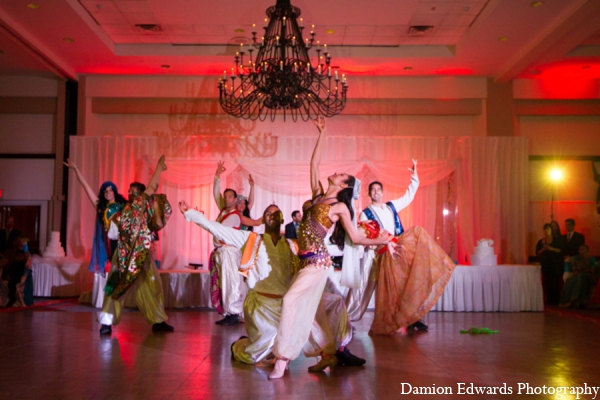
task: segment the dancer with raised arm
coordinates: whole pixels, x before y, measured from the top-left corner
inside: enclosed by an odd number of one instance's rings
[[[236,325],[243,312],[243,306],[246,290],[242,283],[242,279],[236,270],[240,263],[241,254],[239,249],[229,246],[214,237],[213,243],[214,249],[210,256],[209,268],[211,279],[211,303],[224,318],[215,323],[224,326]],[[241,214],[237,207],[238,196],[235,190],[227,188],[221,196],[220,185],[220,175],[225,172],[224,161],[219,161],[217,167],[214,180],[213,191],[214,198],[220,211],[216,221],[225,226],[239,230],[243,227],[258,226],[262,224],[261,219],[253,220]]]
[[[296,274],[298,263],[296,241],[285,239],[280,233],[283,216],[279,208],[275,205],[268,206],[263,213],[263,219],[265,226],[265,234],[261,235],[251,232],[239,231],[209,220],[199,211],[190,209],[186,202],[179,202],[179,208],[187,220],[195,223],[228,245],[243,249],[242,264],[235,270],[245,277],[248,291],[244,304],[245,327],[248,337],[243,336],[231,345],[232,354],[237,361],[261,366],[273,364],[265,358],[271,355],[281,315],[282,298],[290,286]],[[338,355],[343,365],[354,366],[364,365],[365,361],[351,354],[346,346],[352,338],[352,328],[348,318],[343,298],[337,294],[322,293],[328,321],[330,325]],[[320,353],[323,343],[318,343],[312,335],[303,350],[306,357]]]
[[[172,210],[165,196],[154,194],[158,187],[160,175],[166,168],[163,155],[159,160],[155,171],[147,187],[141,183],[135,182],[130,185],[129,192],[129,202],[113,218],[119,230],[117,253],[113,257],[111,269],[105,289],[105,293],[102,311],[97,319],[102,325],[100,334],[110,334],[112,330],[111,325],[116,326],[120,321],[123,304],[123,296],[126,294],[135,296],[137,307],[144,315],[148,323],[152,325],[152,332],[170,332],[175,329],[166,323],[167,317],[164,309],[161,282],[157,269],[150,250],[153,233],[163,228],[171,214]]]
[[[365,311],[374,289],[377,287],[375,313],[370,334],[391,334],[402,328],[410,328],[422,331],[429,328],[420,320],[437,302],[452,274],[455,264],[435,241],[427,233],[423,228],[416,226],[405,231],[400,220],[398,212],[409,205],[414,198],[419,184],[417,172],[417,161],[413,159],[413,166],[411,170],[411,181],[404,197],[383,203],[383,185],[376,181],[369,184],[369,193],[371,200],[371,205],[362,211],[360,218],[362,224],[369,222],[375,235],[381,228],[394,233],[398,246],[397,250],[398,256],[394,256],[389,252],[380,252],[376,255],[373,249],[366,251],[363,260],[363,275],[361,288],[349,290],[347,304],[352,321],[360,319]]]
[[[110,263],[113,255],[117,249],[118,233],[118,229],[112,219],[115,214],[120,211],[126,202],[125,198],[118,193],[117,187],[112,181],[107,181],[102,184],[97,195],[92,189],[83,176],[75,164],[69,159],[63,164],[74,171],[79,182],[96,210],[96,220],[92,250],[92,254],[89,266],[89,271],[104,275],[106,266]]]
[[[287,364],[297,357],[309,337],[314,320],[325,321],[324,308],[321,300],[331,262],[324,240],[328,230],[335,223],[339,221],[332,236],[333,240],[336,244],[344,243],[346,234],[354,244],[371,245],[387,244],[392,236],[369,239],[359,236],[353,221],[352,199],[359,188],[359,181],[352,176],[344,173],[328,177],[328,188],[324,195],[320,190],[319,171],[325,128],[325,118],[320,118],[315,121],[319,134],[310,165],[311,188],[314,198],[305,208],[303,218],[298,231],[300,270],[294,282],[283,298],[282,316],[275,341],[274,352],[277,358],[275,368],[268,378],[275,379],[283,377]],[[318,329],[313,329],[313,335],[322,336],[328,344],[323,347],[321,362],[309,368],[310,372],[322,371],[326,368],[336,365],[335,348],[329,326],[326,324]]]

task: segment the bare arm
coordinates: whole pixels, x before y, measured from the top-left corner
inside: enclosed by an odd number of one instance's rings
[[[408,169],[411,171],[411,178],[409,186],[407,190],[404,195],[400,198],[392,201],[396,210],[399,211],[407,207],[413,200],[418,189],[419,185],[419,181],[417,171],[417,161],[413,159],[413,167]]]
[[[161,173],[167,169],[165,162],[165,157],[166,156],[162,155],[157,163],[156,168],[149,182],[145,191],[146,195],[151,195],[155,193],[158,188]]]
[[[341,221],[351,241],[355,244],[367,246],[376,245],[388,244],[393,237],[384,231],[382,231],[388,235],[382,234],[376,239],[369,239],[359,234],[350,217],[350,213],[346,205],[342,203],[334,204],[330,209],[330,215],[333,222]]]
[[[325,118],[321,117],[313,121],[313,122],[319,131],[319,135],[312,155],[310,166],[310,172],[311,186],[312,196],[315,197],[318,193],[322,192],[322,187],[321,189],[320,182],[319,167],[321,159],[322,153],[322,149],[325,127]]]
[[[80,172],[75,164],[68,159],[67,158],[67,162],[63,164],[68,167],[74,171],[79,182],[82,186],[89,199],[92,203],[95,208],[99,201],[97,194],[93,191]]]
[[[250,187],[250,192],[249,192],[247,208],[250,210],[251,210],[254,202],[254,181],[251,174],[250,174],[248,179]]]
[[[224,205],[224,201],[221,193],[220,184],[220,174],[226,170],[224,166],[224,161],[219,161],[218,164],[214,179],[213,190],[213,195],[216,203],[220,211]]]
[[[240,217],[241,221],[241,224],[247,226],[259,226],[263,224],[262,218],[256,219],[249,218],[245,216],[241,215]]]
[[[227,244],[238,248],[242,248],[246,242],[250,233],[246,231],[241,231],[228,227],[224,226],[221,224],[207,219],[202,212],[190,209],[188,204],[184,201],[180,201],[179,206],[180,210],[185,217],[187,221],[192,222],[209,232],[219,240]]]

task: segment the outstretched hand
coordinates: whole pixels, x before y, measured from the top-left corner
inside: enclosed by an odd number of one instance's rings
[[[190,210],[190,206],[185,201],[181,201],[178,203],[181,213],[183,214],[189,210]]]
[[[315,125],[319,131],[319,132],[323,132],[325,129],[326,120],[325,117],[318,117],[314,120],[312,120]]]
[[[218,161],[217,169],[215,175],[215,176],[220,177],[220,174],[226,171],[226,169],[224,166],[224,161],[222,160],[220,161]]]
[[[163,171],[167,170],[167,166],[165,163],[165,156],[163,155],[162,154],[157,163],[157,170],[159,170]]]
[[[250,186],[254,186],[254,181],[252,176],[250,173],[248,180]]]
[[[67,158],[67,162],[63,162],[64,165],[71,169],[76,170],[77,168],[75,164],[69,160],[71,159],[69,158]]]
[[[413,159],[412,160],[413,165],[411,169],[410,167],[408,168],[412,173],[416,173],[417,165],[417,160]]]

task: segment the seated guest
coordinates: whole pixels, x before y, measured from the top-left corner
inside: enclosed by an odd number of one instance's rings
[[[3,279],[8,281],[8,302],[5,306],[10,307],[18,300],[17,291],[26,272],[28,272],[26,266],[26,255],[24,250],[15,250],[13,261],[7,266],[5,273],[3,270]]]
[[[588,304],[595,288],[598,277],[598,269],[595,258],[589,255],[589,247],[583,243],[579,248],[579,254],[570,258],[568,262],[573,272],[572,276],[566,280],[561,296],[560,307],[586,307]]]
[[[13,227],[15,224],[13,216],[7,218],[6,227],[0,231],[0,253],[3,254],[8,250],[13,250],[15,241],[22,236],[21,232]]]
[[[583,234],[574,231],[575,224],[575,220],[569,217],[565,222],[567,233],[562,237],[563,243],[563,256],[571,257],[579,255],[579,247],[585,243],[585,238]]]

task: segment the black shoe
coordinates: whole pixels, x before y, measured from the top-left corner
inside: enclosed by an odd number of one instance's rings
[[[222,323],[218,324],[224,326],[229,326],[238,324],[238,315],[228,315],[223,321],[217,321]]]
[[[100,332],[99,330],[100,335],[109,335],[113,332],[112,331],[111,325],[106,325],[102,324],[101,327]]]
[[[424,331],[428,330],[428,326],[423,323],[422,320],[420,320],[408,326],[409,331],[411,329],[413,329],[419,331]]]
[[[153,324],[152,329],[153,332],[172,332],[174,331],[174,327],[170,325],[165,322],[160,322],[162,323],[157,323]]]
[[[225,315],[223,319],[220,320],[215,322],[215,324],[220,325],[222,325],[229,319],[230,315]]]
[[[342,352],[338,351],[336,352],[336,356],[338,360],[338,366],[361,366],[365,364],[366,360],[353,355],[346,346]]]

